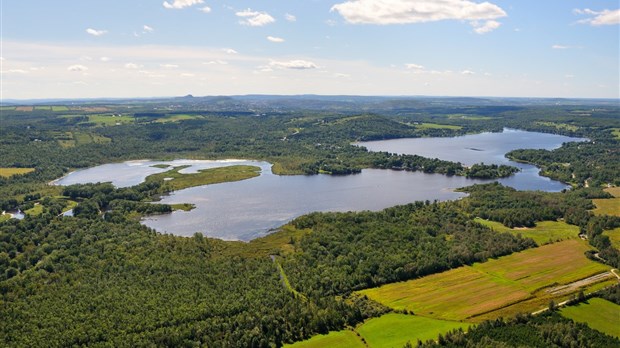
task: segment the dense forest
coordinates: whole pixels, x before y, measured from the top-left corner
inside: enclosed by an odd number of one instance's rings
[[[579,227],[592,246],[591,258],[620,267],[620,254],[604,231],[620,227],[619,217],[591,214],[592,199],[610,197],[602,188],[620,181],[616,128],[620,129],[618,105],[587,105],[563,106],[511,104],[494,105],[474,101],[378,100],[362,101],[355,107],[345,102],[306,100],[300,102],[218,98],[211,100],[135,101],[97,106],[108,111],[87,111],[89,106],[28,112],[1,109],[0,168],[35,168],[31,173],[0,177],[0,209],[32,209],[23,220],[1,219],[0,227],[0,345],[21,347],[42,346],[177,346],[265,347],[278,346],[357,324],[387,312],[387,308],[353,293],[357,290],[423,276],[536,247],[533,240],[493,230],[474,221],[477,216],[513,227],[533,226],[540,221],[559,219]],[[372,152],[351,144],[356,141],[407,137],[450,136],[497,130],[508,127],[586,137],[590,141],[566,144],[554,151],[515,151],[509,156],[543,166],[543,174],[570,183],[574,188],[559,193],[522,192],[496,184],[478,185],[461,189],[469,196],[453,202],[414,202],[376,212],[314,213],[299,217],[273,234],[248,243],[220,241],[197,234],[190,238],[161,234],[138,223],[141,216],[172,211],[171,205],[148,203],[171,188],[158,179],[123,189],[105,183],[57,187],[47,183],[76,168],[132,159],[200,158],[205,159],[244,158],[271,161],[275,174],[350,174],[370,167],[491,178],[513,175],[515,167],[478,164],[467,168],[458,163],[409,155]],[[613,346],[617,340],[553,314],[483,323],[466,334],[453,332],[423,345],[540,346]],[[61,216],[71,206],[74,216]]]

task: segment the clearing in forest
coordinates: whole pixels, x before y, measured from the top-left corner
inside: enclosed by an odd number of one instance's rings
[[[560,314],[577,322],[585,323],[592,328],[612,336],[620,338],[620,306],[612,302],[599,298],[590,298],[587,302],[562,308]]]
[[[532,238],[538,245],[542,245],[554,242],[571,239],[578,239],[579,231],[579,227],[560,221],[547,221],[537,222],[535,227],[531,228],[509,228],[498,222],[477,218],[476,217],[475,221],[492,229],[498,232],[508,232],[514,235],[520,235],[525,238]]]
[[[377,288],[363,290],[359,293],[394,309],[405,309],[420,315],[439,319],[480,321],[487,319],[513,315],[520,312],[531,312],[545,307],[551,299],[557,302],[567,299],[571,293],[546,291],[555,287],[570,284],[600,273],[609,272],[608,276],[598,279],[596,284],[580,284],[587,290],[610,284],[614,282],[607,266],[587,259],[584,254],[590,247],[582,240],[569,240],[528,250],[486,262],[463,267],[413,280],[385,285]]]
[[[36,169],[32,168],[6,168],[2,167],[4,168],[0,168],[0,177],[10,177],[14,175],[23,174],[29,173],[34,171]]]
[[[616,198],[602,199],[592,199],[593,203],[596,205],[596,209],[592,210],[596,215],[611,215],[620,216],[620,187],[614,187],[612,188],[606,188],[605,191],[613,195]]]
[[[369,347],[373,348],[392,347],[402,347],[408,342],[415,345],[418,340],[424,341],[437,338],[439,334],[444,334],[452,330],[461,328],[466,331],[470,324],[459,322],[441,320],[412,315],[389,313],[380,317],[369,319],[354,330],[349,329],[340,331],[331,332],[325,335],[317,335],[305,341],[298,342],[288,347],[293,348],[334,347]]]

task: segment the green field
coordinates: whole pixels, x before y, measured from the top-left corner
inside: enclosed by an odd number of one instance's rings
[[[34,109],[35,110],[50,111],[51,109],[51,107],[49,106],[35,106]]]
[[[604,235],[608,236],[610,240],[613,247],[617,249],[620,249],[620,227],[619,227],[612,230],[604,231],[603,234]]]
[[[461,328],[466,331],[470,324],[459,322],[440,320],[411,315],[388,313],[378,318],[374,318],[369,320],[362,325],[358,327],[356,331],[364,338],[369,347],[403,347],[408,341],[415,345],[418,340],[424,341],[437,338],[439,334],[443,334],[454,329]]]
[[[39,215],[43,213],[43,205],[39,204],[36,204],[33,208],[26,210],[24,213],[28,215],[35,216]]]
[[[301,341],[290,345],[286,345],[283,347],[300,348],[320,348],[324,347],[343,348],[357,348],[355,347],[363,348],[367,346],[362,341],[360,337],[358,337],[356,333],[350,330],[344,330],[340,331],[335,331],[325,335],[317,335],[305,341]]]
[[[62,112],[70,110],[67,108],[69,107],[63,106],[52,106],[52,111],[57,112]]]
[[[592,328],[612,336],[620,338],[620,306],[612,302],[599,298],[591,298],[585,303],[581,303],[577,305],[563,308],[561,310],[562,315],[575,321],[584,323]]]
[[[380,317],[371,319],[356,328],[355,331],[351,330],[344,330],[330,333],[326,335],[317,335],[308,340],[296,343],[288,347],[295,348],[326,347],[364,347],[364,341],[367,347],[375,348],[392,347],[403,347],[408,341],[415,345],[418,340],[425,341],[431,339],[436,339],[439,334],[443,334],[454,329],[461,328],[465,330],[471,325],[466,323],[433,319],[419,316],[393,313],[389,313]]]
[[[11,111],[15,110],[15,106],[0,106],[0,111]]]
[[[455,119],[474,120],[488,120],[493,119],[492,117],[484,116],[473,115],[463,114],[452,114],[447,116],[450,119]]]
[[[36,169],[32,168],[6,168],[2,167],[4,168],[0,168],[0,176],[3,177],[9,177],[14,175],[23,174],[29,173],[34,171]]]
[[[526,238],[532,238],[538,245],[542,245],[558,241],[573,239],[578,239],[579,230],[579,226],[570,225],[560,221],[546,221],[538,222],[535,228],[519,228],[511,229],[498,222],[476,218],[475,221],[486,226],[491,228],[496,231],[501,232],[508,232],[515,235],[520,235]]]
[[[159,123],[176,122],[184,120],[196,119],[203,118],[203,116],[201,115],[176,114],[175,114],[170,114],[172,115],[168,115],[153,120],[153,122]]]
[[[421,123],[414,126],[418,129],[445,129],[458,130],[462,129],[462,126],[450,125],[439,124],[431,123]]]
[[[613,129],[612,130],[612,136],[613,134],[616,138],[620,139],[620,128],[615,128]]]
[[[96,114],[94,115],[88,115],[89,121],[98,125],[109,126],[134,123],[134,117],[126,115],[120,116],[114,116],[110,114]]]
[[[552,298],[558,302],[580,289],[576,288],[562,294],[551,294],[545,289],[567,284],[610,270],[608,267],[587,259],[583,253],[589,249],[586,243],[580,240],[569,240],[528,250],[486,262],[463,267],[413,280],[385,285],[377,288],[363,290],[359,293],[392,308],[410,310],[419,315],[446,320],[472,320],[477,321],[496,317],[513,315],[520,312],[531,312],[544,307]],[[602,282],[612,281],[608,278]]]
[[[255,166],[240,165],[221,167],[197,171],[197,173],[183,174],[178,172],[190,166],[180,166],[165,172],[151,175],[146,178],[147,182],[163,180],[168,189],[173,190],[180,190],[186,188],[197,186],[236,181],[252,178],[260,175],[260,168]]]
[[[579,127],[572,125],[564,123],[545,122],[540,121],[534,123],[540,125],[544,126],[553,127],[560,130],[576,131],[579,130]]]
[[[596,215],[611,215],[620,216],[620,198],[612,198],[608,199],[592,199],[593,203],[596,205],[596,209],[592,210]]]

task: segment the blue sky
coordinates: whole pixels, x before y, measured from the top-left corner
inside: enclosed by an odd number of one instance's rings
[[[186,95],[296,94],[420,95],[620,98],[620,5],[619,1],[523,0],[519,1],[437,0],[306,0],[271,1],[167,0],[102,1],[4,0],[1,4],[1,56],[2,98],[11,99],[43,98],[146,97]]]

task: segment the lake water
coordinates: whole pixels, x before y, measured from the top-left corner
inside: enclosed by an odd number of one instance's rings
[[[497,180],[504,185],[524,190],[560,191],[568,186],[562,183],[539,175],[539,168],[532,165],[514,162],[507,159],[504,154],[516,149],[545,149],[549,150],[558,148],[565,142],[584,141],[588,139],[570,137],[558,135],[509,129],[504,129],[502,133],[484,133],[447,138],[410,138],[378,141],[362,142],[356,144],[365,147],[372,151],[384,151],[401,154],[414,154],[426,157],[458,162],[468,166],[478,163],[511,165],[519,168],[521,171],[510,177]]]
[[[142,182],[147,175],[166,171],[171,168],[154,168],[158,164],[168,164],[172,166],[191,165],[180,172],[188,173],[203,169],[241,164],[254,165],[261,168],[261,176],[246,180],[184,189],[163,197],[161,203],[194,203],[197,207],[190,212],[181,211],[145,218],[142,223],[159,231],[184,236],[191,236],[198,231],[208,236],[229,240],[250,240],[264,235],[294,218],[313,211],[346,211],[379,210],[392,206],[420,200],[448,200],[463,197],[462,193],[452,192],[456,188],[490,181],[467,179],[462,177],[401,171],[366,169],[359,174],[345,176],[313,175],[280,176],[272,174],[269,163],[243,160],[209,161],[198,160],[154,161],[143,160],[109,164],[74,172],[54,182],[59,185],[103,181],[109,181],[119,187],[131,186]],[[504,153],[517,148],[557,148],[564,142],[582,140],[547,134],[505,130],[504,133],[488,133],[452,138],[401,139],[387,141],[359,143],[369,149],[401,153],[416,153],[424,156],[459,161],[467,165],[480,162],[517,165],[524,170],[514,177],[501,180],[504,184],[520,188],[556,191],[563,189],[566,185],[537,176],[537,169],[532,166],[510,163],[503,157]]]

